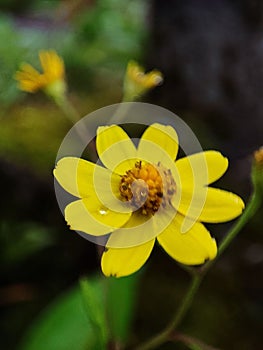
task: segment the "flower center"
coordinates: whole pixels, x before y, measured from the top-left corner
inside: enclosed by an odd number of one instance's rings
[[[162,166],[160,162],[156,165],[145,163],[141,161],[137,161],[132,169],[128,170],[121,178],[119,189],[121,195],[125,200],[130,202],[131,206],[136,209],[140,209],[143,215],[154,215],[162,205],[164,209],[167,204],[171,204],[171,199],[176,191],[176,184],[172,176],[171,170]]]

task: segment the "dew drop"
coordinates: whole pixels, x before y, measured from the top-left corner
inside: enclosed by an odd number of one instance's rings
[[[105,208],[101,208],[99,211],[100,215],[105,216],[108,212]]]

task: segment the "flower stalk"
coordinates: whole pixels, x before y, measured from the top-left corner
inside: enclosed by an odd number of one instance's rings
[[[190,348],[188,349],[197,350],[218,350],[220,349],[211,346],[203,342],[198,339],[179,332],[174,332],[171,336],[171,341],[178,342],[180,342],[188,346]]]
[[[262,199],[258,192],[254,192],[249,202],[246,207],[242,216],[238,219],[236,223],[228,233],[219,246],[218,253],[218,257],[224,252],[247,222],[251,219],[259,208],[261,204],[261,199]],[[212,261],[206,264],[206,266],[209,266],[212,262]]]
[[[66,96],[65,94],[64,94],[57,97],[55,96],[51,96],[56,105],[58,106],[65,115],[67,118],[73,125],[80,120],[80,117],[78,113],[69,100]]]
[[[171,334],[177,327],[179,325],[186,314],[190,307],[202,280],[203,274],[196,274],[192,279],[191,283],[187,292],[183,300],[174,317],[165,329],[154,337],[145,343],[137,347],[136,350],[145,350],[154,349],[169,340]]]

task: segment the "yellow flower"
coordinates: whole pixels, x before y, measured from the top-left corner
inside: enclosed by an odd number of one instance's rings
[[[66,89],[65,78],[65,74],[64,63],[61,57],[58,56],[56,52],[52,50],[46,51],[40,51],[39,56],[40,62],[43,70],[43,74],[39,72],[29,64],[25,63],[21,65],[21,70],[16,72],[15,77],[19,84],[19,88],[24,91],[31,93],[35,93],[39,90],[44,90],[48,94],[54,97],[58,96],[64,93]]]
[[[263,166],[263,146],[261,147],[257,150],[254,153],[254,159],[257,165],[260,166],[260,165]]]
[[[99,157],[105,168],[83,159],[68,156],[59,160],[53,175],[64,189],[79,199],[68,204],[65,209],[65,218],[72,229],[96,236],[100,236],[110,233],[101,262],[102,270],[105,275],[119,277],[128,275],[140,269],[149,257],[156,240],[172,258],[183,264],[192,265],[202,264],[208,259],[213,259],[217,253],[216,243],[202,222],[215,223],[228,221],[240,215],[244,207],[242,199],[235,194],[207,186],[222,176],[228,167],[228,160],[216,151],[206,151],[176,160],[178,149],[178,137],[174,128],[156,123],[147,128],[141,138],[137,148],[122,128],[115,125],[99,127],[97,131],[96,145]]]
[[[138,97],[145,93],[149,90],[161,84],[163,80],[162,73],[157,70],[153,70],[145,75],[144,69],[134,61],[129,61],[127,66],[126,73],[124,81],[124,100],[128,101],[132,101]]]
[[[254,185],[254,187],[257,191],[259,193],[263,196],[263,146],[254,152],[254,159],[252,169],[252,181]]]

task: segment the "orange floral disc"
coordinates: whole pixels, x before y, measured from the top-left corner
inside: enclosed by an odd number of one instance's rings
[[[130,201],[132,207],[136,209],[140,209],[143,215],[154,215],[162,205],[164,209],[168,203],[171,204],[171,199],[176,190],[176,185],[170,170],[162,166],[160,162],[156,165],[145,163],[138,161],[133,168],[127,171],[125,175],[122,175],[119,189],[121,195],[126,201]]]

